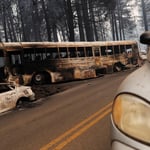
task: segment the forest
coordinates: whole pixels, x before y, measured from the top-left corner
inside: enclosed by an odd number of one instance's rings
[[[135,30],[136,24],[135,16],[133,14],[134,6],[139,5],[141,9],[140,13],[142,16],[140,21],[143,23],[144,30],[148,30],[150,19],[150,13],[148,8],[150,8],[150,2],[147,0],[0,0],[0,41],[8,42],[29,41],[93,41],[119,40],[127,40],[128,34]],[[134,1],[135,5],[132,5],[132,1]]]

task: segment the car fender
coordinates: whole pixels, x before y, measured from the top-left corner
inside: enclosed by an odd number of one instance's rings
[[[144,65],[129,75],[122,83],[118,89],[117,94],[117,95],[123,93],[131,93],[139,96],[143,98],[148,101],[150,101],[150,83],[149,85],[150,81],[150,63],[147,61]]]

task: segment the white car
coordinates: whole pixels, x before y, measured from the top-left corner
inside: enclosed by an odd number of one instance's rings
[[[111,149],[114,150],[150,150],[150,32],[146,31],[148,32],[143,33],[140,38],[141,43],[146,44],[148,44],[147,60],[146,60],[145,64],[127,77],[120,86],[118,90],[114,101],[112,113],[111,118],[111,129],[112,133],[111,142]]]
[[[30,86],[22,86],[16,85],[9,83],[0,83],[0,113],[1,113],[14,108],[17,106],[18,106],[22,103],[27,101],[31,101],[35,100],[35,95]]]

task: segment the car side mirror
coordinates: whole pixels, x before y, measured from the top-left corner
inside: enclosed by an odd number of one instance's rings
[[[150,31],[148,31],[144,32],[143,35],[142,33],[140,37],[140,41],[143,45],[144,44],[150,45]]]
[[[140,42],[143,44],[147,44],[148,45],[147,54],[147,59],[150,63],[150,31],[148,31],[144,32],[143,34],[141,34],[140,38]]]

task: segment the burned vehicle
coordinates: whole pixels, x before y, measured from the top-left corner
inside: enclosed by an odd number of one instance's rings
[[[0,42],[0,64],[3,64],[3,71],[0,71],[0,77],[7,79],[5,80],[13,81],[18,78],[22,80],[21,84],[27,85],[28,84],[40,84],[62,82],[83,79],[94,78],[102,74],[106,73],[110,73],[123,70],[125,67],[136,66],[138,63],[138,56],[139,52],[138,45],[136,41],[97,41],[93,42]]]
[[[26,86],[22,86],[16,85],[12,83],[0,83],[0,113],[10,110],[16,107],[19,107],[30,101],[34,101],[35,99],[35,95],[31,88],[32,87]]]

